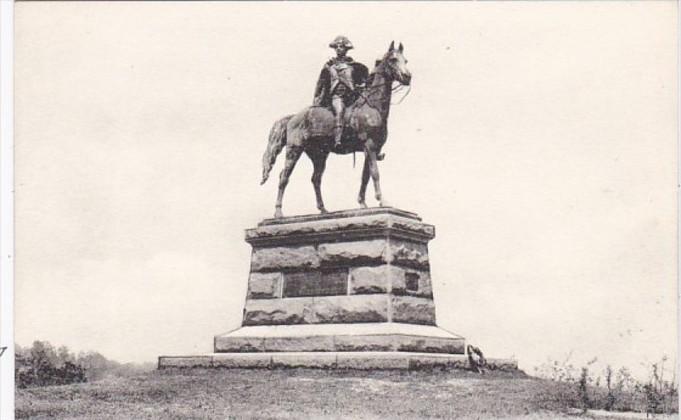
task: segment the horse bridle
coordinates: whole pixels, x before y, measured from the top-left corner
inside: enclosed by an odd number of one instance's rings
[[[406,86],[408,90],[402,98],[398,102],[394,103],[391,102],[390,105],[399,105],[406,97],[410,92],[412,85],[405,85],[394,78],[390,82],[391,88],[391,92],[396,92],[402,90]],[[363,93],[365,92],[356,91],[357,94],[364,99],[364,103],[377,110],[377,107],[371,104],[368,97]],[[387,85],[389,83],[384,83],[377,85],[365,89],[367,90],[371,89],[380,88]],[[399,84],[395,87],[392,87],[392,83],[396,82]]]

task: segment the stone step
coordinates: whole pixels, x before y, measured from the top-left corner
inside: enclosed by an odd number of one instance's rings
[[[362,351],[438,353],[453,354],[464,354],[465,339],[434,326],[394,323],[359,323],[355,324],[282,325],[278,326],[261,326],[243,327],[229,333],[216,336],[214,340],[215,353],[227,352],[231,353],[242,352],[349,352]]]
[[[435,354],[411,352],[287,352],[283,353],[217,353],[194,356],[159,356],[158,369],[173,368],[308,368],[331,369],[382,370],[387,369],[412,370],[435,368],[443,368],[464,369],[468,368],[468,360],[466,355]],[[517,361],[508,359],[487,359],[487,369],[494,370],[517,370]]]

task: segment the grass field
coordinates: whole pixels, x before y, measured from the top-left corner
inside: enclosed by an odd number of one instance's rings
[[[415,419],[448,418],[483,419],[492,418],[523,419],[564,419],[577,417],[568,415],[570,402],[563,384],[529,377],[520,372],[490,372],[480,375],[464,371],[405,372],[393,371],[330,371],[301,369],[279,370],[250,370],[188,369],[154,371],[131,377],[111,377],[89,383],[22,389],[17,390],[16,405],[16,418],[117,419],[322,419],[354,418],[361,419]]]

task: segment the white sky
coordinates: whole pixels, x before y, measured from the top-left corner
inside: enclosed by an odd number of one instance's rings
[[[418,213],[438,231],[430,246],[438,325],[465,337],[493,357],[516,357],[524,369],[573,351],[577,363],[593,358],[635,369],[666,354],[676,358],[676,318],[677,2],[653,2],[250,3],[232,2],[141,3],[25,2],[16,3],[16,339],[22,346],[40,338],[78,350],[95,350],[120,361],[152,361],[158,355],[210,352],[214,335],[239,327],[249,267],[250,247],[243,240],[243,231],[273,213],[280,159],[267,185],[259,187],[261,157],[272,122],[311,103],[314,85],[322,64],[334,53],[326,46],[337,34],[345,34],[356,44],[351,56],[371,67],[393,39],[403,42],[413,77],[412,93],[391,112],[386,160],[380,166],[384,196],[392,205]],[[327,209],[354,208],[363,158],[359,156],[354,170],[351,156],[331,156],[323,184]],[[315,212],[310,163],[303,157],[294,173],[283,206],[287,215]]]

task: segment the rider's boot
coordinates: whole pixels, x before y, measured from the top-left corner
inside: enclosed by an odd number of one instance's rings
[[[334,135],[334,148],[338,149],[341,145],[342,135],[343,129],[342,125],[337,125],[335,126]]]

